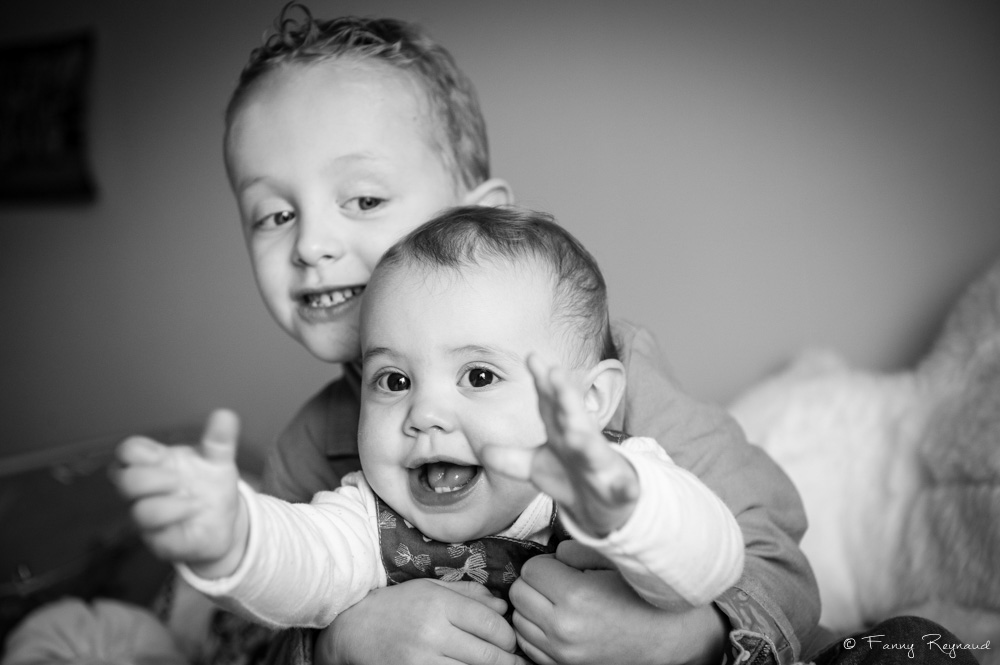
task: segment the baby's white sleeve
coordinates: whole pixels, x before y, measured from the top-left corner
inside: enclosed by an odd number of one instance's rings
[[[639,497],[632,515],[622,527],[603,538],[590,537],[563,512],[560,518],[574,539],[602,554],[613,562],[638,594],[657,607],[672,609],[708,604],[736,582],[742,573],[744,558],[744,540],[736,519],[723,501],[692,473],[676,465],[654,439],[636,436],[615,447],[635,468],[639,481]]]
[[[250,529],[247,549],[237,569],[230,576],[211,580],[198,577],[187,566],[179,565],[178,569],[185,580],[218,604],[244,617],[275,628],[302,627],[322,628],[330,624],[338,614],[360,600],[370,591],[387,583],[379,552],[376,508],[373,494],[360,474],[348,474],[337,491],[317,493],[309,504],[294,504],[255,492],[241,481],[239,490],[248,508]]]

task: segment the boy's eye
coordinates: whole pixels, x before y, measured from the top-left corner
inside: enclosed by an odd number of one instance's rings
[[[398,392],[408,390],[410,386],[410,380],[405,375],[398,372],[390,372],[378,378],[378,384],[380,388],[393,392]]]
[[[373,210],[380,207],[385,203],[385,199],[373,196],[359,196],[351,199],[347,202],[346,207],[353,208],[359,212],[365,212]]]
[[[275,227],[282,226],[294,220],[296,216],[294,212],[289,210],[286,210],[268,215],[264,217],[257,222],[257,226],[266,227]]]
[[[474,388],[480,388],[488,386],[496,382],[497,378],[493,372],[484,368],[474,368],[469,371],[467,375],[470,385]]]

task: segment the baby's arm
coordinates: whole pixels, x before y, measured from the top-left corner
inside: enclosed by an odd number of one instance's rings
[[[122,495],[133,502],[132,514],[145,540],[159,557],[176,563],[186,582],[221,605],[245,617],[275,627],[323,627],[375,587],[385,583],[372,542],[374,503],[369,493],[354,484],[337,493],[321,492],[311,505],[289,503],[257,493],[240,481],[235,461],[238,420],[230,411],[215,411],[211,416],[199,447],[165,446],[143,437],[132,437],[121,444],[116,454],[123,467],[112,474]]]
[[[626,524],[604,538],[595,538],[575,525],[572,519],[564,519],[564,525],[577,542],[608,558],[638,594],[651,604],[662,609],[681,611],[710,603],[735,583],[741,575],[744,562],[744,541],[735,517],[722,501],[695,476],[673,463],[655,440],[643,437],[625,439],[621,446],[612,449],[630,462],[638,473],[640,492],[636,507]]]
[[[238,421],[232,412],[220,410],[211,414],[199,446],[165,446],[145,437],[131,437],[118,446],[116,457],[121,466],[112,473],[113,479],[123,497],[132,502],[131,513],[146,543],[159,557],[174,562],[187,564],[199,575],[210,578],[227,575],[235,570],[245,551],[249,527],[246,508],[238,496],[237,485],[239,476],[235,461]]]
[[[250,530],[244,557],[230,576],[206,580],[182,566],[180,572],[188,583],[223,606],[243,616],[275,628],[328,626],[343,610],[363,599],[371,590],[386,585],[386,579],[377,548],[377,513],[374,496],[360,474],[350,474],[335,492],[319,492],[310,504],[293,504],[255,492],[241,482],[239,490],[248,510]]]
[[[544,367],[534,356],[528,361],[539,395],[539,409],[547,428],[548,442],[539,448],[526,450],[491,447],[484,452],[484,463],[499,471],[529,481],[554,498],[563,512],[565,524],[575,538],[609,557],[635,589],[652,604],[665,609],[685,609],[710,602],[738,579],[743,565],[743,539],[733,515],[720,500],[691,473],[677,467],[652,439],[631,439],[619,450],[608,444],[584,406],[584,397],[561,369]]]

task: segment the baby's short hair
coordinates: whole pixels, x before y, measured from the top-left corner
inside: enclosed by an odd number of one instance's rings
[[[579,364],[617,357],[610,326],[606,283],[595,259],[576,238],[556,223],[551,215],[516,207],[465,206],[449,209],[413,231],[389,249],[376,267],[376,273],[412,265],[461,269],[491,262],[514,265],[533,260],[550,270],[553,281],[553,306],[555,316],[564,323],[575,347],[581,350],[576,359]]]
[[[228,130],[238,109],[255,83],[267,73],[285,64],[309,64],[340,58],[358,61],[380,62],[411,75],[426,94],[432,110],[433,134],[446,166],[457,182],[470,190],[489,178],[489,152],[485,124],[474,87],[468,77],[459,69],[450,53],[414,24],[388,18],[341,17],[328,20],[314,19],[307,7],[294,1],[285,6],[275,22],[274,32],[267,36],[263,44],[253,50],[227,106],[225,119]],[[293,16],[295,9],[302,15],[299,19]]]

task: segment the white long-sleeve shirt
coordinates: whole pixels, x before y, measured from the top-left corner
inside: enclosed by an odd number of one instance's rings
[[[387,574],[382,562],[375,495],[360,471],[346,475],[337,490],[317,493],[310,504],[293,504],[257,493],[241,482],[240,491],[248,508],[250,529],[246,553],[232,576],[211,580],[198,577],[187,566],[177,566],[185,580],[220,604],[245,617],[275,627],[324,627],[371,591],[387,585]],[[610,559],[637,593],[657,607],[678,607],[678,596],[692,606],[708,603],[737,581],[743,568],[744,542],[735,518],[723,502],[694,475],[674,464],[655,440],[635,436],[614,447],[635,467],[639,481],[639,497],[632,515],[621,528],[601,539],[587,535],[563,512],[560,517],[571,537]],[[509,528],[498,535],[544,543],[548,538],[553,505],[550,497],[540,494]]]

